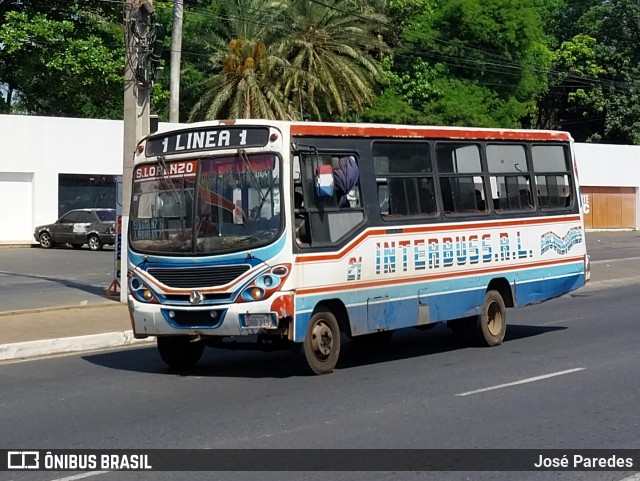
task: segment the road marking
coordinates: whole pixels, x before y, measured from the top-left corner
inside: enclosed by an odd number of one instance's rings
[[[627,258],[606,259],[601,260],[591,261],[591,264],[606,264],[618,262],[626,262],[631,261],[640,260],[640,257],[625,257]]]
[[[110,471],[97,471],[93,472],[88,472],[70,476],[62,478],[58,478],[51,481],[72,481],[87,478],[93,476],[104,474],[108,473]]]
[[[462,393],[457,394],[454,396],[462,397],[480,393],[504,388],[527,383],[535,382],[541,380],[585,370],[587,368],[576,368],[568,370],[561,371],[543,375],[525,379],[518,381],[498,385],[479,389]]]
[[[640,473],[637,473],[629,477],[625,478],[619,481],[640,481]]]

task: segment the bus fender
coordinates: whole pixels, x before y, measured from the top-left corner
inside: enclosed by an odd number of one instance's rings
[[[283,318],[288,317],[292,317],[294,313],[294,293],[286,293],[280,295],[272,301],[270,311],[277,313],[278,317]]]

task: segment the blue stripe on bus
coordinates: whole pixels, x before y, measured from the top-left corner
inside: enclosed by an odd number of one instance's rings
[[[204,266],[247,263],[254,266],[273,258],[281,252],[285,245],[286,236],[281,234],[281,237],[274,243],[264,247],[251,250],[251,259],[246,251],[227,254],[216,254],[215,262],[213,265],[211,256],[201,256],[169,257],[165,254],[156,256],[152,254],[141,254],[129,250],[128,254],[129,260],[133,265],[140,266],[144,263],[146,268],[153,264],[153,267],[165,266],[169,267],[186,266]]]
[[[514,303],[518,307],[556,297],[576,289],[584,285],[583,263],[573,264],[488,275],[438,280],[425,283],[357,290],[347,290],[339,292],[296,297],[295,341],[299,342],[303,340],[313,310],[317,303],[328,298],[340,299],[347,309],[353,335],[388,329],[396,329],[417,325],[420,309],[428,313],[428,322],[437,322],[479,314],[489,282],[494,278],[503,277],[513,286],[515,282]]]

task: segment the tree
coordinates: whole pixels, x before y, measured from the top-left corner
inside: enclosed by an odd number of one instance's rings
[[[5,92],[0,103],[1,111],[45,115],[109,118],[122,118],[122,82],[124,53],[122,27],[116,20],[121,13],[110,4],[96,6],[94,2],[83,0],[67,1],[53,0],[49,2],[28,1],[3,4],[0,10],[0,86]]]
[[[529,124],[535,110],[534,96],[545,90],[551,58],[537,4],[529,0],[489,0],[482,2],[471,0],[443,0],[437,3],[405,2],[396,6],[405,6],[411,12],[408,16],[401,10],[396,13],[402,20],[401,46],[394,51],[393,72],[408,82],[401,90],[422,92],[423,98],[413,96],[411,107],[423,113],[422,118],[434,123],[511,127]],[[430,71],[430,75],[416,76],[416,68],[423,72]],[[382,112],[378,108],[375,115],[379,117]],[[388,91],[381,96],[388,99]]]
[[[374,101],[378,88],[384,77],[378,57],[389,49],[377,33],[387,25],[387,18],[376,10],[374,4],[351,1],[329,0],[322,2],[297,0],[280,4],[284,11],[283,22],[290,27],[277,41],[277,51],[290,65],[285,74],[284,95],[289,98],[295,92],[309,117],[319,120],[326,118],[345,117],[350,111],[360,115]]]
[[[279,14],[278,10],[270,8],[270,0],[234,0],[223,4],[220,17],[227,19],[225,31],[211,37],[214,53],[211,58],[211,63],[216,72],[208,82],[208,89],[191,111],[190,120],[222,118],[286,118],[288,110],[287,102],[279,88],[278,79],[287,65],[285,60],[277,56],[273,44],[273,27]]]
[[[377,84],[382,78],[382,71],[375,55],[386,46],[378,37],[376,32],[386,19],[375,12],[370,4],[358,3],[353,0],[328,0],[324,2],[301,0],[286,2],[275,0],[235,0],[222,5],[221,15],[226,21],[227,29],[219,34],[212,43],[216,50],[211,60],[217,73],[209,80],[208,90],[192,111],[190,119],[229,117],[255,117],[293,119],[303,116],[317,119],[343,117],[350,112],[361,112],[375,97]]]
[[[637,41],[640,36],[640,6],[637,1],[623,0],[582,0],[568,3],[559,10],[553,22],[556,26],[555,32],[562,41],[554,56],[554,63],[550,73],[550,90],[538,99],[539,110],[538,127],[567,129],[577,141],[620,143],[637,143],[640,139],[640,111],[637,107],[639,85],[637,72],[640,61],[640,53],[637,48]],[[579,32],[568,38],[567,34]]]

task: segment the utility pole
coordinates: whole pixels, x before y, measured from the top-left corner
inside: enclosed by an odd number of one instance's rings
[[[125,9],[125,38],[124,107],[123,176],[120,202],[122,207],[120,223],[121,228],[116,234],[118,238],[116,242],[116,267],[120,266],[120,302],[127,302],[127,244],[129,212],[132,188],[132,179],[134,154],[138,141],[150,132],[150,101],[148,75],[152,74],[146,70],[146,60],[152,40],[152,32],[155,26],[151,24],[151,17],[154,11],[151,0],[126,0]],[[118,242],[121,248],[118,252]]]
[[[183,19],[183,0],[174,0],[171,47],[170,64],[170,99],[169,122],[174,123],[179,123],[180,76],[181,68],[182,33]]]

